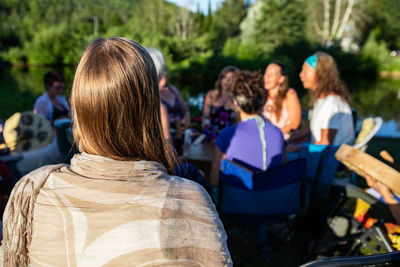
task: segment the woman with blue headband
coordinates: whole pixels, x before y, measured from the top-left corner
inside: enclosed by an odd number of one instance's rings
[[[309,90],[311,97],[312,111],[310,119],[311,142],[315,144],[333,145],[352,144],[354,140],[354,130],[352,114],[349,104],[350,97],[346,87],[339,77],[339,73],[334,60],[329,54],[322,52],[317,52],[305,60],[300,75],[299,75],[304,87]]]

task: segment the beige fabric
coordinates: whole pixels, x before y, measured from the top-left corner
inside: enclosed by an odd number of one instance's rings
[[[180,266],[231,266],[232,264],[226,242],[226,234],[213,205],[209,197],[202,187],[188,180],[168,175],[160,163],[145,161],[119,161],[83,153],[75,156],[71,162],[71,166],[62,168],[51,173],[38,194],[34,206],[31,241],[28,248],[30,265],[36,266]],[[17,191],[13,193],[10,202],[15,202]],[[4,216],[4,221],[8,223],[9,217]],[[23,180],[29,180],[30,173]]]
[[[28,247],[31,242],[32,230],[32,224],[35,200],[41,188],[46,181],[50,173],[62,167],[64,165],[49,165],[30,173],[29,177],[20,180],[15,186],[10,196],[10,200],[7,205],[3,215],[3,235],[2,246],[4,266],[25,266],[29,263],[28,252]]]

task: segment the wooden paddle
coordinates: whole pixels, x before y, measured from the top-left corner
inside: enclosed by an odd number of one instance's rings
[[[363,177],[369,177],[377,180],[388,186],[391,190],[397,194],[400,194],[400,172],[391,167],[379,160],[366,153],[360,151],[356,149],[349,145],[343,144],[338,150],[334,156],[347,167],[351,170]]]

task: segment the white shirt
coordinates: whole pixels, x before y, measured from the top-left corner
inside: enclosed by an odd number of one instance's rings
[[[349,104],[343,100],[340,96],[336,95],[330,95],[323,98],[318,99],[313,106],[312,112],[310,116],[310,128],[312,136],[312,143],[319,142],[321,138],[321,129],[336,129],[337,131],[334,140],[333,145],[350,144],[351,146],[354,142],[354,128],[352,114]]]
[[[52,102],[49,97],[46,91],[42,95],[37,98],[34,104],[34,108],[33,112],[36,114],[40,114],[44,116],[46,118],[51,121],[53,118],[54,108]],[[69,111],[69,107],[68,103],[65,98],[61,95],[57,95],[56,98],[64,107],[66,109]]]

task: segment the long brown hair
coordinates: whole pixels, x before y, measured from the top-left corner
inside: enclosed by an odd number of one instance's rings
[[[234,73],[239,70],[238,69],[238,68],[234,66],[225,66],[221,71],[216,82],[215,83],[215,90],[216,88],[218,92],[216,100],[217,99],[219,99],[222,95],[222,87],[221,83],[222,79],[226,76],[226,74],[231,72]]]
[[[318,60],[316,72],[318,83],[316,90],[312,92],[311,97],[311,104],[314,104],[315,102],[322,94],[327,95],[331,93],[338,95],[345,101],[348,103],[350,102],[350,96],[348,90],[346,86],[340,78],[338,69],[334,60],[332,56],[324,52],[315,52]]]
[[[272,61],[269,65],[274,64],[278,66],[280,70],[280,75],[285,77],[284,82],[280,85],[279,89],[278,94],[274,102],[274,106],[273,111],[276,117],[276,119],[278,122],[282,113],[283,102],[286,97],[287,93],[289,89],[289,81],[288,70],[286,66],[281,63],[276,61]]]
[[[71,96],[71,107],[73,116],[74,134],[74,139],[80,150],[89,153],[103,156],[118,160],[147,160],[160,162],[172,173],[176,160],[174,152],[163,137],[160,115],[160,103],[158,89],[158,81],[155,66],[150,56],[140,44],[125,38],[116,37],[107,39],[98,39],[91,43],[84,52],[77,68],[73,84]]]

